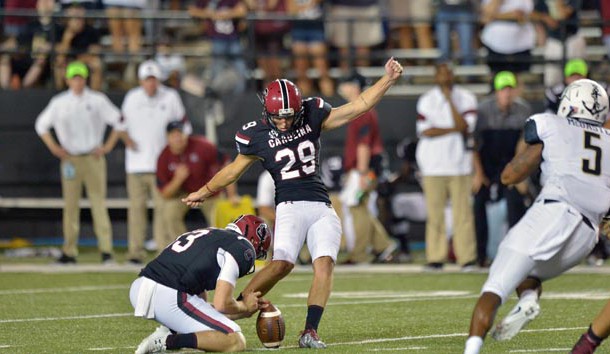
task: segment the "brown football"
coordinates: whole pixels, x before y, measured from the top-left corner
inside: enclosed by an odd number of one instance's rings
[[[256,325],[257,334],[263,345],[267,348],[279,348],[285,335],[285,323],[280,310],[271,304],[266,308],[261,310],[257,318]]]

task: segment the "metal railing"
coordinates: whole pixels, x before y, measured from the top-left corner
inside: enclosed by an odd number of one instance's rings
[[[156,44],[159,37],[159,31],[163,24],[169,21],[193,24],[203,21],[192,17],[185,11],[159,10],[143,10],[139,14],[131,16],[109,16],[104,10],[88,10],[83,17],[93,21],[105,21],[112,18],[129,19],[133,17],[151,23],[152,33],[145,33],[144,37],[145,41],[140,52],[127,52],[120,54],[124,58],[150,58],[157,54]],[[244,36],[247,40],[248,49],[244,51],[243,57],[249,65],[250,70],[255,70],[257,55],[266,53],[258,53],[254,43],[255,35],[253,23],[257,21],[274,20],[284,20],[288,21],[303,20],[293,16],[273,14],[262,15],[256,14],[249,14],[245,19],[247,24]],[[388,49],[382,48],[371,53],[369,58],[377,62],[385,59],[390,55],[396,56],[400,59],[420,59],[432,61],[439,58],[440,52],[436,49],[429,50],[423,49]],[[51,34],[51,41],[52,48],[48,53],[33,52],[26,48],[7,49],[0,46],[0,54],[17,54],[26,55],[47,54],[51,61],[59,54],[55,48],[60,39],[56,34]],[[25,17],[33,19],[38,17],[38,13],[34,10],[14,10],[0,9],[0,19],[7,17]],[[196,60],[213,58],[213,54],[196,50],[183,48],[173,51],[187,58]],[[379,22],[380,18],[357,19],[342,17],[325,17],[323,21],[336,21],[347,22],[349,29],[353,28],[356,21],[372,21]],[[410,24],[417,24],[428,20],[413,18],[405,18],[385,16],[380,20],[390,23],[400,22]],[[563,65],[567,59],[565,45],[562,59],[551,61],[546,60],[539,55],[534,55],[530,61],[533,64],[555,63]],[[604,21],[600,19],[587,19],[586,26],[610,26],[610,21]],[[50,15],[53,22],[61,22],[68,18],[63,12],[57,11]],[[116,53],[109,49],[104,49],[99,54],[103,60],[117,57]],[[603,61],[603,56],[584,58],[593,64]],[[337,53],[329,52],[327,59],[333,62],[339,61]],[[351,66],[359,58],[353,51],[348,59]],[[566,27],[571,24],[563,20],[561,24],[561,30],[565,38]],[[484,62],[484,54],[478,49],[476,59]],[[450,60],[457,61],[463,59],[460,55],[453,55]],[[293,57],[290,52],[280,53],[286,59]],[[353,43],[353,31],[350,30],[349,42]],[[480,25],[478,20],[474,20],[474,24],[478,29]],[[74,54],[74,52],[67,51],[60,54]],[[314,76],[316,71],[310,72]]]

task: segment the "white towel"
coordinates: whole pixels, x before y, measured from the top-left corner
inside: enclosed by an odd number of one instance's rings
[[[343,203],[349,207],[356,206],[360,203],[360,199],[363,193],[360,188],[360,175],[357,170],[351,170],[346,176],[344,181],[344,185],[340,193],[339,197],[342,203]]]
[[[134,316],[139,317],[143,317],[149,319],[154,318],[155,313],[154,308],[154,304],[153,300],[155,293],[157,283],[149,278],[143,277],[138,291],[137,302],[134,313]]]

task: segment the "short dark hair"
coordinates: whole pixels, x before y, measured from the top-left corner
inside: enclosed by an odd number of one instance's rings
[[[350,83],[357,84],[361,90],[365,87],[367,86],[367,79],[357,71],[353,70],[349,75],[342,80],[341,79],[341,83]]]
[[[182,133],[184,130],[184,122],[180,121],[172,121],[168,123],[166,127],[166,132],[168,133],[174,130],[180,130]]]

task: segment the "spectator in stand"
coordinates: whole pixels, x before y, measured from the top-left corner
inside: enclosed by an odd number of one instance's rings
[[[61,179],[64,204],[63,213],[63,225],[64,243],[62,249],[62,256],[56,261],[62,264],[75,263],[78,252],[80,213],[79,201],[84,187],[91,206],[94,230],[103,263],[112,263],[112,229],[106,205],[107,172],[105,155],[111,151],[118,139],[118,132],[114,130],[104,144],[103,139],[107,124],[116,128],[120,119],[120,111],[104,94],[87,88],[86,81],[89,71],[83,62],[72,62],[66,68],[66,78],[69,89],[55,96],[36,120],[36,131],[53,155],[61,160]],[[59,142],[57,142],[51,133],[52,128]]]
[[[453,246],[457,262],[466,272],[476,263],[476,245],[473,216],[470,198],[472,183],[474,141],[471,136],[475,128],[477,117],[477,103],[476,96],[464,88],[454,85],[453,70],[449,64],[442,62],[436,65],[435,81],[438,85],[420,97],[417,103],[417,115],[416,129],[419,140],[416,152],[416,159],[422,175],[422,181],[428,217],[426,223],[426,250],[427,270],[440,270],[447,259],[448,249],[443,211],[449,197],[453,212]]]
[[[516,74],[523,72],[528,72],[531,65],[532,56],[531,51],[535,47],[536,33],[534,26],[529,20],[530,16],[534,10],[534,0],[483,0],[481,19],[484,25],[481,35],[481,41],[488,51],[487,62],[493,74],[502,71],[510,71]]]
[[[185,217],[190,208],[180,200],[188,194],[197,190],[202,180],[206,182],[230,160],[228,156],[218,151],[217,147],[202,136],[189,136],[185,129],[184,121],[172,121],[167,124],[167,145],[159,155],[156,172],[158,186],[163,202],[163,222],[166,229],[164,242],[157,247],[164,247],[172,241],[175,235],[179,235],[186,232]],[[219,196],[220,192],[199,207],[207,222],[208,226],[214,226],[214,220],[215,206]],[[227,187],[229,198],[234,200],[237,196],[236,187],[233,183]]]
[[[381,10],[378,0],[329,0],[330,7],[330,11],[327,18],[327,33],[330,43],[339,49],[340,55],[340,66],[346,73],[350,67],[370,66],[370,54],[371,48],[383,42],[384,40],[383,26],[380,20]],[[353,50],[355,47],[355,57]]]
[[[166,35],[158,40],[154,59],[159,65],[161,69],[164,83],[168,86],[175,89],[179,89],[181,81],[185,76],[187,71],[185,59],[183,55],[174,51],[172,47],[171,40]]]
[[[161,70],[156,62],[149,60],[142,63],[138,68],[139,86],[130,90],[125,96],[122,106],[123,121],[118,129],[122,132],[122,138],[126,146],[125,164],[127,176],[127,192],[129,200],[128,219],[128,260],[134,264],[141,264],[145,254],[144,245],[148,215],[147,201],[150,195],[154,202],[153,224],[153,239],[159,248],[167,238],[162,218],[161,199],[157,186],[156,175],[157,162],[159,155],[167,144],[166,127],[169,122],[180,120],[184,121],[186,125],[186,131],[190,133],[192,128],[186,119],[184,106],[177,91],[159,83],[162,78]]]
[[[263,88],[271,81],[283,77],[283,67],[281,57],[282,53],[286,51],[283,44],[284,36],[290,31],[291,25],[290,21],[286,20],[256,20],[254,24],[255,43],[257,63],[258,67],[263,70]],[[245,0],[251,12],[258,16],[287,16],[287,7],[286,0]]]
[[[229,76],[222,74],[233,72],[234,85],[233,92],[236,93],[242,92],[245,88],[245,80],[248,75],[246,64],[243,55],[243,50],[239,34],[240,30],[239,25],[239,21],[245,18],[248,12],[248,8],[245,2],[241,0],[198,0],[196,6],[189,7],[188,11],[191,16],[195,18],[206,20],[207,35],[212,40],[212,61],[211,68],[205,76],[208,82],[212,82],[212,86],[215,86],[214,82],[220,80],[226,80]]]
[[[26,29],[27,25],[33,19],[23,16],[7,16],[2,19],[4,37],[13,38],[18,38],[23,32]],[[34,10],[36,8],[37,0],[5,0],[4,3],[3,10],[7,12],[14,11]]]
[[[459,60],[462,65],[474,65],[476,57],[473,40],[478,21],[478,6],[479,2],[474,0],[439,0],[435,20],[437,44],[441,53],[441,58],[445,60],[453,59],[457,56],[452,53],[452,44],[451,35],[452,31],[456,31],[459,41]]]
[[[84,8],[87,10],[99,10],[101,7],[101,0],[60,0],[61,7],[65,10],[66,9],[76,5]]]
[[[112,49],[115,54],[119,55],[128,54],[127,63],[123,76],[123,81],[129,85],[133,84],[136,80],[136,64],[140,60],[137,55],[140,53],[142,46],[142,29],[143,25],[141,17],[142,11],[147,5],[147,0],[102,0],[108,19],[108,27],[111,37]],[[127,52],[125,49],[125,42],[127,45]]]
[[[573,82],[582,79],[587,78],[588,74],[588,65],[583,59],[570,59],[564,67],[564,78],[563,82],[557,83],[551,87],[547,87],[545,91],[545,112],[555,114],[557,113],[562,93],[567,86]]]
[[[384,263],[390,261],[394,251],[397,247],[396,243],[391,239],[376,215],[369,210],[369,199],[373,199],[370,203],[375,204],[377,199],[376,187],[378,177],[382,174],[383,146],[380,134],[376,110],[373,108],[348,124],[344,153],[344,167],[347,177],[341,196],[341,201],[348,206],[354,224],[355,244],[344,264],[356,264],[368,261],[367,249],[370,245],[373,255],[373,263]],[[366,79],[355,70],[351,75],[344,79],[338,88],[339,94],[349,102],[357,100],[366,85]]]
[[[600,1],[600,13],[603,24],[602,28],[603,34],[602,40],[606,48],[606,58],[610,58],[610,2]]]
[[[87,24],[84,17],[86,13],[86,8],[76,3],[64,10],[67,17],[67,22],[61,38],[56,48],[58,54],[55,60],[55,85],[59,88],[63,87],[63,78],[65,74],[65,67],[67,62],[73,60],[78,60],[86,64],[90,71],[90,85],[92,89],[97,90],[101,89],[102,85],[102,64],[100,56],[101,47],[99,43],[100,35],[98,31],[91,26]]]
[[[527,182],[521,187],[505,187],[500,180],[501,172],[506,165],[516,154],[526,120],[533,112],[528,102],[518,96],[517,80],[513,72],[503,71],[495,75],[494,82],[494,93],[479,103],[477,112],[478,116],[475,132],[476,148],[474,161],[475,169],[473,186],[474,198],[474,212],[477,242],[477,260],[480,266],[488,266],[490,259],[495,256],[496,250],[488,250],[488,229],[487,206],[489,202],[496,202],[502,198],[506,199],[508,227],[512,227],[519,221],[526,211],[523,193],[527,192]],[[499,245],[499,241],[491,244]]]
[[[544,78],[544,85],[547,87],[552,86],[562,81],[560,61],[566,58],[582,58],[586,56],[586,42],[584,37],[579,33],[579,17],[582,5],[582,0],[554,0],[555,10],[552,17],[546,0],[536,0],[535,11],[535,16],[531,18],[541,20],[546,29],[546,40],[544,46],[544,57],[545,61]]]
[[[131,54],[135,54],[139,53],[141,49],[142,23],[142,19],[137,17],[141,14],[141,10],[146,6],[147,0],[102,0],[108,19],[108,26],[111,36],[112,42],[112,48],[115,53],[120,54],[125,53],[125,42],[127,45],[127,51]]]
[[[329,66],[327,56],[328,49],[325,39],[323,16],[322,0],[288,0],[288,12],[297,19],[293,21],[291,34],[292,40],[292,51],[297,80],[296,83],[301,89],[303,95],[307,96],[311,95],[314,91],[313,83],[307,72],[310,66],[310,61],[318,72],[318,85],[320,93],[324,96],[330,97],[334,95],[334,83],[329,74]]]
[[[434,43],[431,26],[433,9],[432,0],[411,1],[397,0],[389,0],[387,6],[387,12],[391,22],[388,24],[392,32],[398,32],[398,48],[403,49],[419,48],[420,49],[430,49],[434,48]],[[413,40],[413,32],[415,32],[416,46]],[[391,47],[395,47],[390,39]]]
[[[38,18],[28,23],[25,29],[18,38],[11,37],[2,46],[4,50],[16,50],[20,52],[14,55],[3,54],[0,59],[0,88],[5,89],[12,89],[27,88],[44,84],[51,75],[52,70],[49,60],[49,54],[54,44],[58,42],[62,36],[63,28],[53,20],[52,16],[55,6],[54,0],[37,0],[36,7]]]

